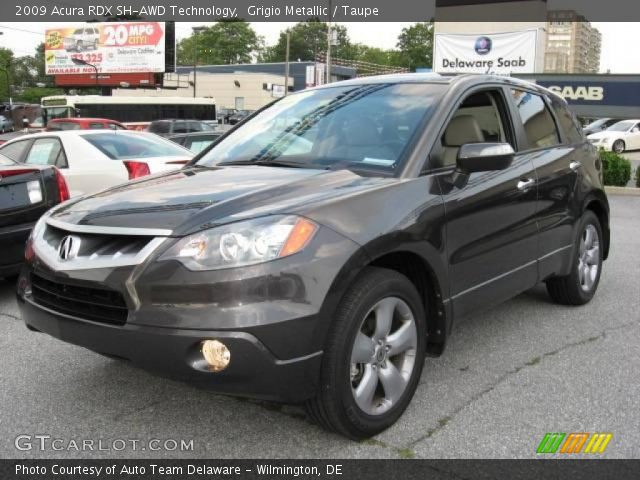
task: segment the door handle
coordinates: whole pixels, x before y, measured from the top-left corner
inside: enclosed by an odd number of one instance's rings
[[[520,180],[517,184],[517,188],[521,191],[525,191],[527,190],[535,184],[535,180],[531,178],[529,178],[525,180]]]
[[[569,165],[569,167],[572,171],[576,171],[578,169],[582,166],[581,162],[577,161],[572,161]]]

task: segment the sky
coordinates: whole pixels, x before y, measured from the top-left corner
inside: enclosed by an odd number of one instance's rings
[[[640,73],[640,55],[629,55],[630,48],[634,51],[638,41],[638,31],[640,23],[624,22],[593,22],[593,26],[599,29],[603,36],[601,60],[601,73],[609,70],[613,73]],[[32,55],[36,47],[44,38],[44,31],[48,28],[60,27],[59,23],[42,22],[38,23],[14,23],[0,22],[0,46],[13,49],[15,56]],[[396,22],[366,23],[342,23],[347,27],[351,41],[385,49],[395,48],[398,36],[403,28],[412,24]],[[264,37],[267,45],[271,45],[277,42],[280,31],[294,24],[277,22],[253,22],[252,26],[257,34]],[[176,27],[176,34],[178,39],[190,35],[192,27],[203,23],[177,22]]]

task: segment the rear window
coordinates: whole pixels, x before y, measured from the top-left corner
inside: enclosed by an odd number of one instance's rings
[[[7,157],[3,156],[5,155],[0,154],[0,166],[11,166],[16,165],[16,162],[15,162]]]
[[[74,122],[50,122],[47,128],[50,131],[77,130],[81,129],[81,124]]]
[[[148,136],[144,136],[109,133],[82,134],[81,137],[99,150],[108,157],[115,160],[119,160],[141,158],[173,156],[189,157],[189,153],[182,148],[168,141]]]
[[[0,153],[9,158],[16,161],[20,161],[24,153],[26,148],[31,144],[30,140],[23,140],[19,141],[13,142],[4,146],[0,149]]]
[[[149,131],[153,133],[169,133],[170,131],[170,123],[168,122],[152,122],[149,127]]]

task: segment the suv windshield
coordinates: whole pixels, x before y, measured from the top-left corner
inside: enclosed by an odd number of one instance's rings
[[[393,172],[400,164],[407,146],[446,89],[446,85],[406,83],[402,84],[374,84],[339,86],[306,91],[285,97],[258,114],[221,140],[196,163],[202,166],[212,166],[217,164],[248,163],[264,164],[269,163],[310,168],[358,168]]]

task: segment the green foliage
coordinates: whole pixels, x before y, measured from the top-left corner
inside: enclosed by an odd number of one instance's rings
[[[636,170],[636,176],[635,181],[636,187],[639,187],[640,189],[640,165]]]
[[[11,72],[14,60],[13,53],[10,49],[0,47],[0,96],[3,100],[8,101],[8,84],[7,79],[11,83],[13,83]]]
[[[352,44],[346,57],[342,57],[350,60],[354,60],[388,66],[395,66],[400,67],[405,66],[405,61],[402,57],[401,52],[394,50],[386,50],[361,44]]]
[[[611,186],[626,186],[631,177],[631,162],[617,153],[600,150],[599,155],[603,166],[604,176],[604,184]]]
[[[412,72],[418,67],[432,67],[433,39],[433,22],[422,22],[403,29],[398,39],[397,47],[400,53],[404,66],[408,67]]]
[[[182,65],[193,65],[196,45],[197,45],[197,63],[201,65],[212,64],[226,64],[247,63],[251,61],[253,56],[261,49],[263,41],[255,32],[248,22],[240,19],[221,21],[196,33],[180,41],[177,46],[177,64]]]
[[[33,104],[40,103],[42,97],[47,96],[56,95],[60,95],[64,94],[64,90],[62,89],[50,87],[28,87],[23,89],[17,100],[24,102]]]
[[[315,18],[304,22],[299,22],[288,30],[290,34],[290,61],[314,61],[318,56],[327,52],[327,23]],[[278,41],[274,46],[265,49],[259,59],[264,62],[284,62],[286,57],[286,47],[287,29],[281,32]],[[350,50],[351,46],[346,27],[334,24],[333,28],[337,33],[337,45],[332,47],[332,56],[340,58],[350,58]]]

